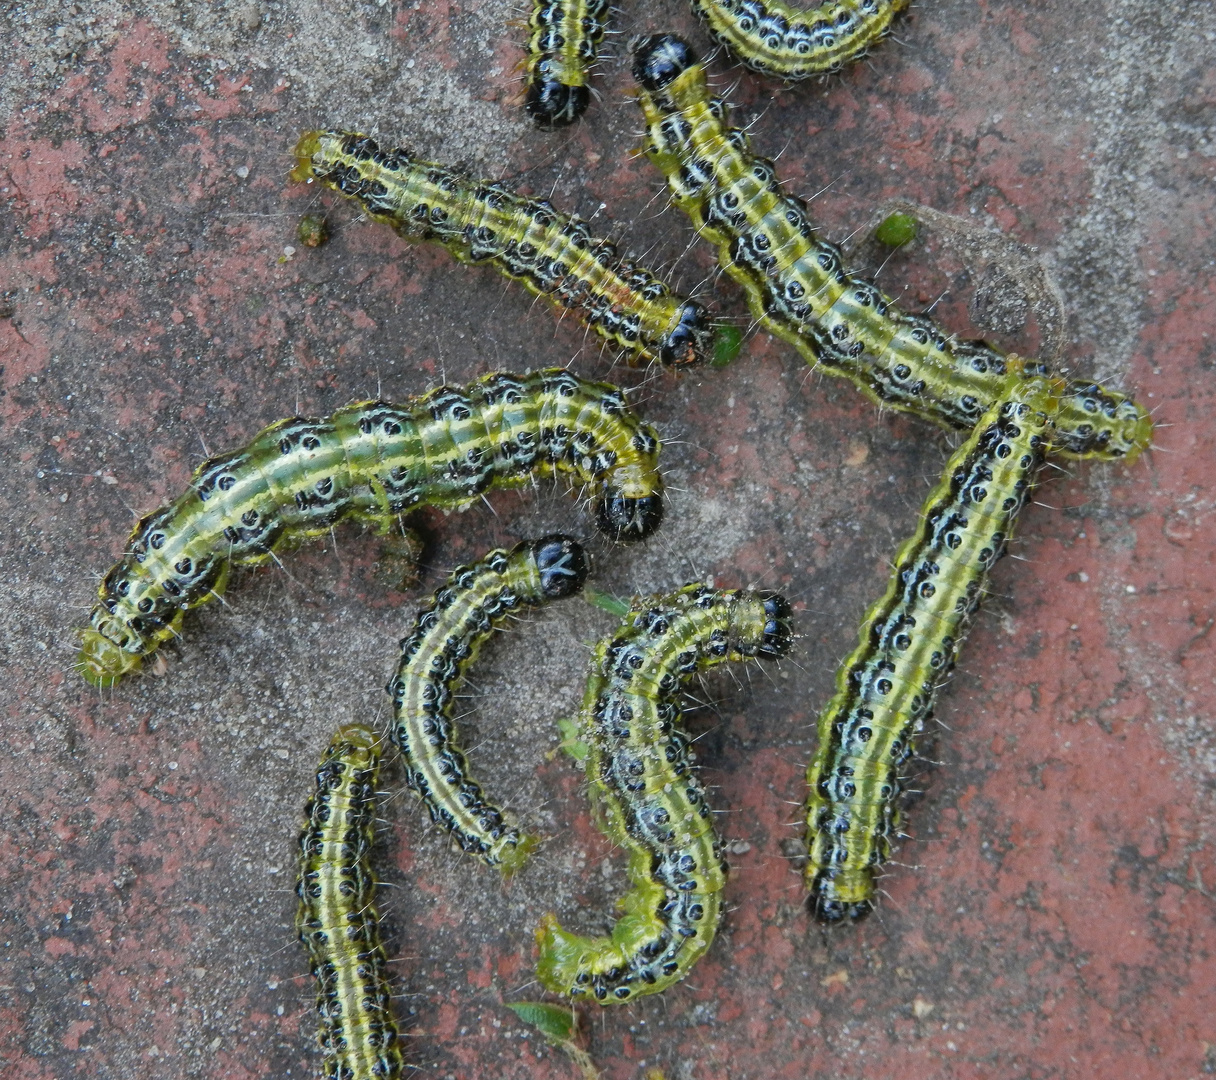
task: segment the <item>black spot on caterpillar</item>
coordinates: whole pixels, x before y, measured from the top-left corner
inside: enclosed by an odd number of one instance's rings
[[[508,874],[518,870],[538,840],[522,833],[503,810],[487,801],[479,784],[471,779],[451,715],[458,689],[481,646],[498,625],[521,609],[572,595],[582,588],[588,574],[588,559],[582,547],[570,537],[553,535],[519,544],[513,550],[493,550],[477,563],[457,568],[418,615],[412,632],[402,640],[402,656],[396,674],[386,687],[395,705],[394,740],[404,755],[408,783],[423,798],[433,820],[447,829],[460,848]]]
[[[529,476],[563,474],[595,490],[598,527],[617,541],[638,540],[650,534],[662,520],[662,484],[657,465],[660,443],[652,428],[637,418],[616,386],[583,380],[560,368],[523,375],[491,373],[462,388],[440,387],[400,405],[369,401],[350,405],[325,418],[290,418],[267,427],[245,448],[208,460],[197,469],[185,494],[144,517],[132,533],[125,556],[104,577],[78,659],[78,668],[91,683],[107,686],[140,667],[141,659],[177,633],[183,613],[221,593],[231,566],[265,562],[281,542],[324,534],[342,517],[386,526],[398,516],[418,506],[462,507],[492,488],[522,484]]]
[[[606,27],[610,8],[609,0],[534,0],[533,10],[528,22],[529,35],[525,65],[525,108],[538,127],[550,128],[570,123],[580,117],[589,104],[588,71],[595,62]]]
[[[393,227],[402,236],[411,241],[437,240],[463,263],[488,263],[559,306],[577,312],[599,335],[637,357],[671,366],[689,365],[706,357],[713,330],[701,305],[676,296],[655,274],[619,256],[612,242],[591,236],[584,220],[558,212],[549,202],[517,195],[498,183],[470,178],[443,165],[416,160],[404,149],[382,149],[372,138],[349,132],[315,131],[303,134],[295,150],[298,164],[291,177],[299,182],[314,178],[358,201],[368,215]]]
[[[1005,392],[1010,374],[1026,378],[1045,373],[1040,363],[1004,354],[983,341],[960,341],[942,332],[927,316],[905,313],[875,286],[845,271],[840,249],[817,236],[802,200],[781,190],[772,162],[754,155],[746,133],[728,125],[726,104],[710,96],[705,72],[687,44],[674,35],[657,35],[637,42],[633,74],[642,86],[640,100],[648,128],[647,155],[665,175],[676,203],[689,214],[700,235],[718,245],[720,265],[745,289],[753,316],[770,331],[793,344],[810,364],[847,377],[876,404],[907,411],[943,426],[969,430]],[[1067,457],[1133,461],[1151,440],[1152,424],[1146,411],[1127,396],[1084,380],[1071,380],[1063,392],[1052,438],[1053,451]]]
[[[711,944],[719,921],[726,868],[703,789],[693,770],[687,738],[680,729],[682,684],[699,671],[730,660],[779,657],[787,650],[791,638],[788,604],[773,593],[716,590],[695,582],[667,595],[638,599],[617,633],[597,645],[580,716],[582,736],[590,748],[585,762],[592,798],[607,836],[629,854],[628,873],[632,887],[622,902],[624,913],[609,937],[591,938],[565,932],[550,914],[537,930],[539,979],[550,991],[592,998],[606,1005],[662,990],[683,977]]]
[[[886,593],[866,614],[857,648],[837,672],[837,692],[818,720],[819,748],[808,770],[807,840],[810,855],[805,874],[814,912],[827,921],[863,915],[874,905],[874,872],[889,855],[892,835],[898,828],[903,766],[915,752],[917,739],[933,709],[936,693],[951,671],[984,590],[990,568],[1001,557],[1048,448],[1062,380],[1034,377],[1009,381],[1009,398],[993,405],[964,444],[951,456],[941,480],[924,503],[917,532],[899,549]]]
[[[377,736],[367,726],[349,725],[338,729],[317,770],[315,794],[307,808],[308,822],[300,838],[297,927],[300,941],[307,947],[317,987],[318,1036],[324,1056],[323,1075],[334,1080],[390,1080],[403,1074],[404,1062],[392,1009],[386,958],[381,942],[374,899],[376,885],[369,857],[374,837],[376,787],[381,758]]]
[[[893,18],[908,6],[910,0],[826,0],[813,8],[798,7],[781,0],[691,0],[693,9],[712,36],[752,70],[791,82],[830,73],[864,56],[867,50],[890,33]]]

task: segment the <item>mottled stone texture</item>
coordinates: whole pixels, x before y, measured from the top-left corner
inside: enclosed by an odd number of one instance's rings
[[[592,1021],[588,1047],[610,1080],[661,1067],[669,1080],[1197,1078],[1216,1070],[1216,815],[1214,494],[1216,15],[1207,0],[924,0],[865,64],[829,82],[785,89],[717,67],[761,153],[772,155],[832,238],[846,238],[883,199],[906,196],[1038,246],[1068,301],[1067,363],[1138,393],[1160,421],[1157,448],[1131,468],[1072,465],[1041,489],[939,705],[941,722],[879,910],[864,924],[825,934],[807,918],[795,866],[805,766],[834,672],[949,449],[945,437],[914,420],[879,414],[848,385],[813,375],[788,346],[758,336],[731,368],[675,377],[627,370],[490,269],[471,270],[363,221],[336,196],[286,182],[292,145],[306,127],[369,126],[433,159],[457,159],[588,217],[604,202],[625,248],[675,268],[679,285],[741,320],[743,300],[679,214],[664,211],[660,178],[631,154],[640,124],[625,67],[609,61],[585,121],[557,136],[532,131],[516,101],[509,5],[255,3],[208,4],[205,19],[161,2],[80,12],[48,2],[9,8],[29,47],[6,43],[0,169],[0,542],[6,694],[0,762],[0,1076],[17,1078],[303,1077],[315,1072],[307,963],[292,934],[293,847],[316,761],[338,722],[385,717],[384,684],[419,600],[454,564],[542,531],[589,532],[579,508],[543,484],[458,515],[421,514],[430,545],[416,591],[393,592],[383,539],[348,527],[233,581],[227,599],[189,617],[164,671],[98,695],[70,670],[79,625],[138,513],[174,497],[204,455],[240,445],[271,420],[505,370],[572,361],[579,374],[625,380],[668,440],[668,520],[642,550],[594,546],[599,588],[653,593],[700,573],[722,586],[777,587],[797,601],[798,643],[780,669],[705,684],[695,746],[733,865],[722,934],[685,984]],[[500,1005],[533,996],[531,928],[547,909],[581,932],[602,932],[625,877],[591,824],[576,767],[558,754],[555,720],[577,708],[589,642],[612,627],[611,616],[571,601],[503,636],[482,656],[463,726],[473,766],[548,843],[510,883],[447,850],[390,767],[383,781],[382,902],[409,1056],[438,1079],[567,1078],[573,1068]],[[933,229],[882,268],[882,287],[966,334],[991,317],[1004,348],[1034,351],[1041,332],[1008,267],[969,264],[953,238]],[[620,31],[675,30],[707,46],[686,4],[625,4]],[[313,250],[295,239],[300,216],[326,210],[333,239]]]

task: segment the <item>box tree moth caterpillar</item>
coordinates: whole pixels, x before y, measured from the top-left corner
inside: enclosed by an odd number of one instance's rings
[[[596,62],[611,6],[608,0],[534,0],[532,12],[528,22],[529,35],[525,62],[525,108],[539,128],[551,128],[573,122],[586,110],[591,96],[588,81],[589,70]]]
[[[360,401],[324,418],[289,418],[265,428],[247,447],[207,460],[197,469],[184,495],[144,516],[131,535],[125,556],[105,575],[83,639],[77,667],[91,683],[108,686],[139,667],[142,659],[178,632],[183,613],[222,592],[231,566],[264,563],[281,543],[324,534],[343,517],[386,526],[399,515],[419,506],[462,508],[492,488],[523,484],[529,477],[562,474],[593,491],[599,528],[617,541],[639,540],[657,528],[663,513],[658,437],[627,406],[623,392],[613,385],[585,381],[559,368],[522,375],[491,373],[462,388],[441,387],[401,404]]]
[[[499,183],[471,178],[451,168],[415,159],[407,150],[382,148],[368,135],[336,131],[305,132],[296,148],[298,163],[291,177],[298,181],[318,180],[357,201],[371,218],[389,224],[408,241],[437,240],[463,263],[489,263],[533,292],[575,313],[605,339],[641,359],[678,367],[707,357],[714,332],[703,307],[676,295],[653,273],[620,256],[612,242],[591,235],[583,219],[558,212],[549,202],[518,195]]]
[[[417,616],[413,630],[403,639],[400,666],[386,687],[395,705],[394,740],[404,755],[408,783],[424,800],[433,821],[446,828],[460,848],[509,875],[521,865],[538,840],[522,833],[505,811],[487,800],[480,785],[470,777],[467,762],[459,743],[452,713],[458,689],[484,641],[504,622],[518,611],[577,593],[586,581],[589,560],[579,543],[564,535],[551,535],[504,550],[493,550],[477,563],[457,568]]]
[[[752,70],[791,82],[830,73],[856,60],[890,32],[894,17],[907,8],[910,0],[828,0],[812,7],[803,7],[780,0],[691,0],[693,9],[713,37]]]
[[[1063,380],[1010,377],[1007,397],[993,405],[950,459],[942,478],[923,505],[917,531],[899,550],[885,595],[865,615],[857,648],[837,672],[837,692],[818,719],[819,748],[808,770],[807,838],[809,854],[805,875],[814,911],[826,921],[864,915],[874,904],[876,870],[889,855],[892,835],[897,831],[904,767],[916,750],[916,741],[932,711],[938,689],[945,683],[984,592],[991,566],[1001,557],[1048,448]]]
[[[549,915],[538,929],[538,977],[549,990],[609,1004],[660,991],[683,977],[712,942],[719,921],[726,868],[703,788],[694,772],[686,736],[680,731],[682,685],[697,672],[731,660],[777,658],[787,650],[791,637],[788,603],[776,593],[716,590],[695,582],[669,594],[637,599],[619,630],[597,645],[579,719],[588,751],[585,763],[594,806],[606,835],[627,852],[631,888],[622,903],[624,912],[609,937],[591,938],[567,932]]]
[[[297,927],[299,938],[308,949],[317,989],[318,1035],[324,1057],[323,1075],[334,1080],[395,1080],[403,1075],[405,1066],[391,1003],[391,991],[374,902],[376,883],[370,860],[374,836],[376,787],[381,757],[377,735],[367,727],[350,724],[337,730],[317,770],[315,793],[306,810],[308,821],[300,839]]]
[[[847,377],[877,404],[906,411],[941,425],[969,431],[1002,395],[1012,372],[1027,378],[1044,373],[1043,365],[1006,355],[982,341],[959,341],[944,333],[926,316],[906,313],[873,285],[845,271],[840,249],[816,235],[803,201],[782,191],[771,162],[753,154],[747,134],[729,125],[726,104],[710,95],[704,69],[685,42],[673,35],[655,35],[636,43],[634,68],[647,127],[647,155],[665,175],[676,204],[688,213],[700,234],[718,246],[721,266],[744,288],[752,314],[768,330],[793,344],[810,364]],[[1152,425],[1146,411],[1128,397],[1087,380],[1070,380],[1062,394],[1052,439],[1053,451],[1066,457],[1132,461],[1151,441]]]

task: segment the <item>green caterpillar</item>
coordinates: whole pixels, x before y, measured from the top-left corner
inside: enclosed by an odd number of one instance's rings
[[[460,848],[509,875],[520,867],[538,841],[536,837],[522,834],[504,811],[486,800],[479,784],[470,777],[451,714],[457,690],[483,643],[498,626],[521,609],[576,594],[582,588],[588,574],[588,559],[582,547],[568,536],[554,535],[521,543],[511,550],[493,550],[477,563],[456,569],[417,617],[413,631],[402,641],[402,657],[396,673],[386,688],[395,703],[394,740],[404,755],[408,783],[424,799],[433,821],[447,829]]]
[[[857,648],[837,672],[837,692],[818,719],[819,748],[808,770],[807,840],[810,857],[804,873],[814,911],[825,920],[861,917],[874,905],[876,869],[889,857],[892,834],[897,831],[903,767],[915,751],[916,740],[931,715],[937,691],[951,672],[994,563],[1001,557],[1049,447],[1063,380],[1014,377],[1007,381],[1008,397],[994,404],[949,461],[941,481],[925,501],[918,530],[899,550],[886,594],[865,615]]]
[[[230,567],[265,562],[279,544],[327,533],[340,518],[355,518],[385,527],[399,515],[423,505],[451,508],[464,507],[492,488],[522,484],[532,476],[563,474],[595,491],[597,525],[614,540],[629,541],[647,537],[663,519],[662,484],[657,465],[660,443],[652,428],[635,417],[618,387],[585,381],[559,368],[522,375],[490,373],[462,389],[441,387],[399,405],[376,401],[348,405],[326,418],[289,418],[264,429],[247,447],[203,462],[182,496],[142,518],[131,535],[125,556],[104,576],[76,666],[90,683],[107,687],[139,668],[142,659],[178,633],[183,613],[222,593]]]
[[[579,118],[589,105],[591,93],[587,83],[589,68],[595,63],[606,27],[611,6],[608,0],[534,0],[533,10],[528,22],[529,37],[525,65],[525,108],[539,128],[551,128],[570,123]]]
[[[391,1005],[391,993],[374,900],[376,885],[370,862],[375,820],[375,795],[381,757],[376,734],[365,726],[351,724],[338,729],[320,764],[316,778],[316,792],[306,811],[308,822],[300,838],[297,928],[300,940],[307,947],[317,988],[318,1036],[324,1056],[323,1075],[334,1080],[395,1080],[403,1075],[405,1064]]]
[[[718,927],[726,868],[703,788],[695,775],[686,737],[680,730],[682,685],[697,672],[730,660],[779,658],[788,648],[791,637],[788,604],[773,593],[716,590],[695,582],[669,594],[637,600],[617,633],[598,643],[582,706],[581,735],[589,747],[586,769],[594,804],[606,835],[629,854],[628,873],[632,887],[623,901],[624,914],[608,937],[590,938],[566,932],[550,914],[537,930],[539,979],[549,990],[610,1004],[661,991],[684,976],[710,945]]]
[[[927,316],[904,313],[876,287],[844,270],[840,249],[816,235],[803,201],[782,191],[771,162],[755,155],[745,132],[729,126],[726,104],[710,95],[704,69],[685,42],[671,34],[644,38],[635,46],[634,69],[648,132],[647,155],[665,175],[677,205],[687,212],[701,235],[718,246],[720,264],[745,290],[753,316],[768,330],[793,344],[810,364],[847,377],[876,404],[909,412],[940,425],[969,431],[1003,394],[1010,376],[1046,374],[1041,364],[1002,353],[982,341],[959,341],[943,333]],[[1071,380],[1063,391],[1052,437],[1053,451],[1067,457],[1132,461],[1151,443],[1152,423],[1146,411],[1127,396],[1084,380]]]
[[[890,33],[893,19],[909,5],[910,0],[826,0],[813,8],[798,7],[781,0],[691,0],[692,7],[713,37],[753,70],[788,82],[831,73],[863,56],[867,50]]]
[[[436,240],[463,263],[487,263],[559,306],[576,312],[602,337],[640,359],[677,367],[699,362],[707,355],[714,334],[705,311],[700,305],[677,296],[653,273],[619,256],[612,242],[592,236],[583,220],[559,213],[549,202],[517,195],[499,183],[473,179],[443,165],[416,160],[404,149],[383,149],[370,137],[351,132],[311,131],[302,136],[295,150],[298,163],[291,175],[297,181],[317,180],[358,201],[366,213],[412,241]]]

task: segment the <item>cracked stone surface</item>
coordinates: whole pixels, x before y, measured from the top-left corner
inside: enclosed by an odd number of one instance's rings
[[[667,1080],[1197,1078],[1216,1071],[1216,682],[1214,367],[1216,363],[1216,11],[1203,0],[925,0],[868,61],[827,82],[780,89],[715,58],[713,70],[755,139],[833,239],[849,238],[884,200],[906,199],[979,223],[1033,249],[1066,298],[1064,365],[1135,392],[1159,421],[1156,448],[1130,468],[1083,464],[1053,471],[1028,512],[941,703],[879,912],[859,925],[826,933],[808,918],[793,860],[816,714],[952,441],[916,421],[875,410],[849,385],[810,372],[787,345],[755,333],[734,365],[679,378],[627,369],[494,270],[461,267],[439,248],[411,247],[334,196],[286,181],[298,132],[321,124],[365,129],[576,209],[743,326],[746,308],[641,158],[624,45],[630,33],[673,29],[708,47],[684,3],[626,4],[587,120],[557,137],[532,131],[517,106],[518,10],[507,2],[49,3],[7,5],[0,43],[0,567],[6,700],[0,725],[0,1076],[23,1079],[314,1076],[311,986],[292,928],[295,839],[314,766],[336,723],[385,717],[384,683],[417,603],[454,564],[546,529],[593,532],[576,500],[551,487],[497,495],[463,515],[417,514],[429,544],[419,587],[388,588],[380,539],[348,527],[233,580],[225,600],[190,615],[163,671],[98,694],[72,671],[76,633],[137,515],[176,495],[205,455],[240,445],[276,418],[549,363],[628,383],[663,434],[671,497],[665,526],[642,550],[595,547],[598,587],[626,596],[698,577],[781,588],[797,602],[798,650],[776,673],[753,668],[708,681],[688,719],[733,865],[722,933],[690,978],[661,997],[585,1016],[586,1047],[609,1080],[662,1071]],[[550,840],[510,885],[447,850],[390,768],[383,811],[381,898],[411,1062],[450,1080],[571,1077],[574,1068],[501,1004],[542,996],[532,977],[532,928],[545,910],[586,931],[605,927],[625,875],[591,823],[578,771],[559,754],[556,720],[576,709],[589,644],[613,626],[607,614],[572,600],[520,625],[484,651],[462,723],[476,773]],[[956,331],[1030,353],[1044,335],[1014,267],[970,265],[947,235],[932,230],[881,268],[882,287]],[[313,250],[295,240],[299,217],[326,213],[333,239]]]

